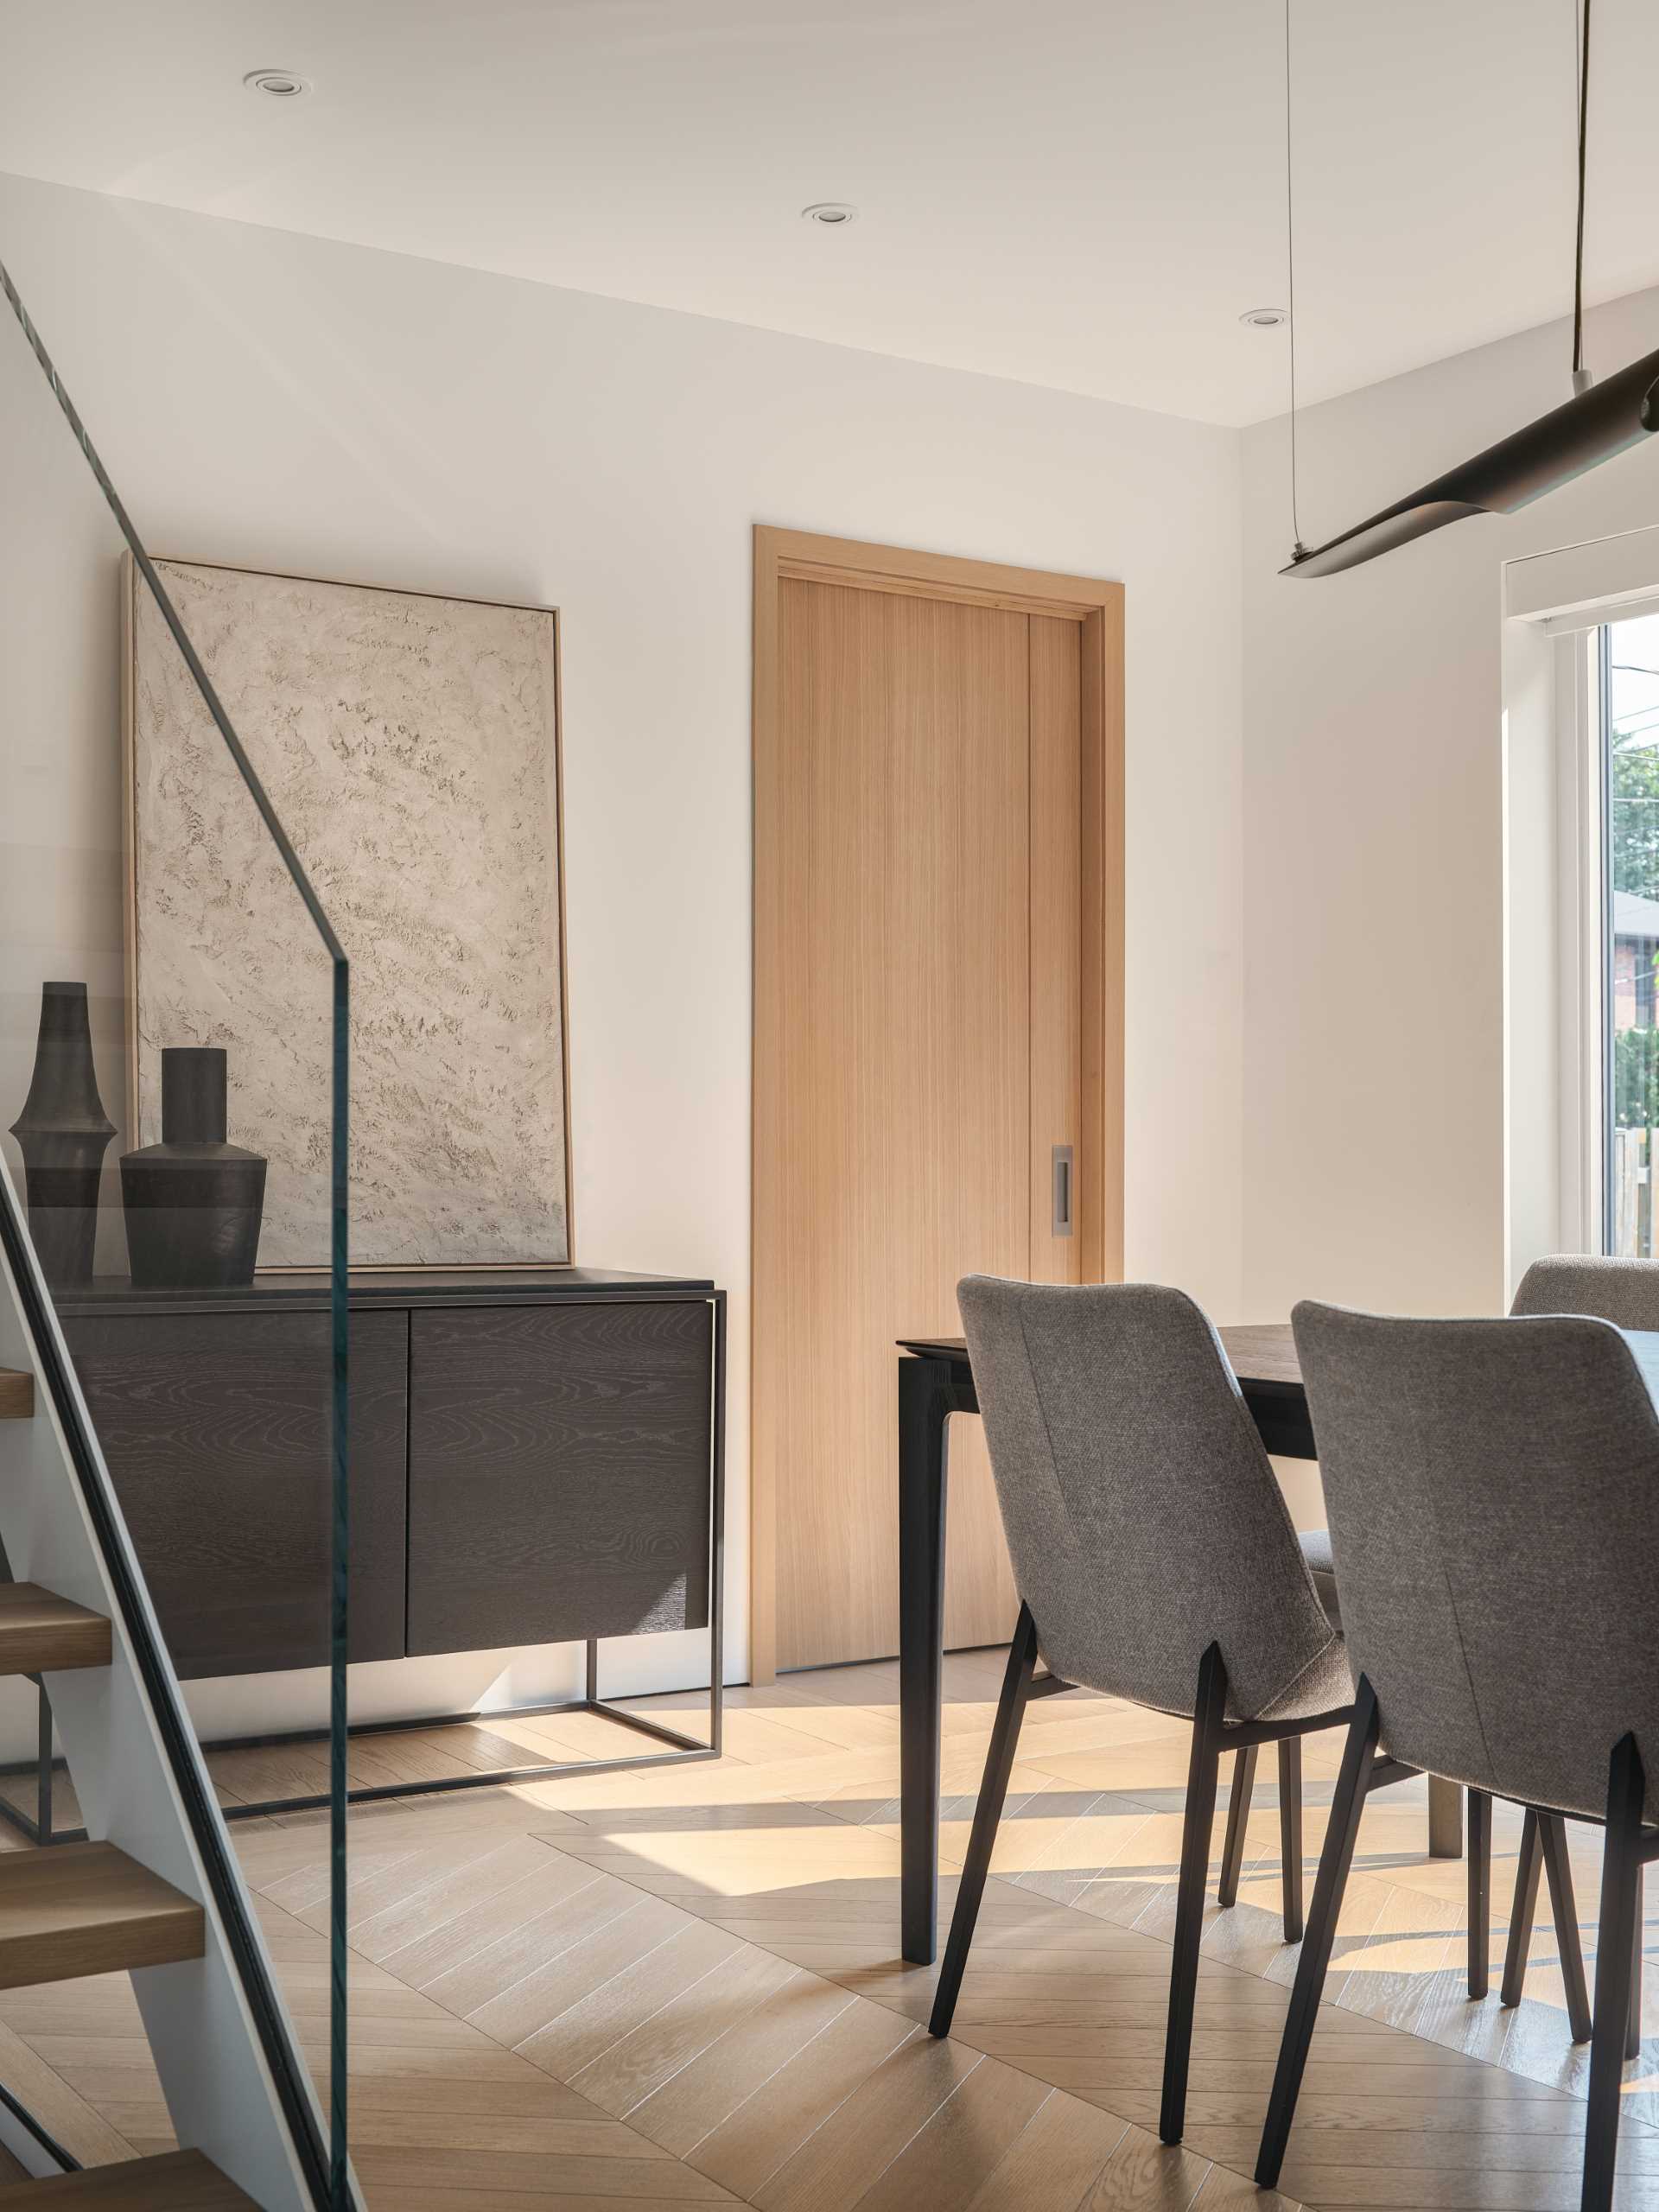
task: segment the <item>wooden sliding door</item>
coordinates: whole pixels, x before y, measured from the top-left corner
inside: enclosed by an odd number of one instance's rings
[[[904,1333],[957,1333],[955,1283],[971,1270],[1060,1281],[1117,1273],[1121,1205],[1121,596],[1117,588],[763,531],[757,535],[753,1388],[755,1678],[787,1668],[887,1656],[897,1649],[894,1339]],[[946,1640],[957,1646],[1006,1638],[1016,1606],[978,1421],[957,1421],[952,1444]]]

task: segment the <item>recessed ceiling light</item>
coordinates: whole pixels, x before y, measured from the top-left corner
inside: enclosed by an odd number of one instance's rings
[[[846,203],[823,202],[810,204],[800,211],[802,220],[831,227],[850,225],[858,219],[858,209]]]
[[[1262,307],[1245,311],[1238,319],[1246,327],[1255,328],[1274,328],[1285,325],[1288,320],[1287,310],[1278,307]]]
[[[250,91],[278,99],[293,99],[302,96],[311,89],[308,79],[292,71],[264,67],[248,73],[243,79],[244,86]]]

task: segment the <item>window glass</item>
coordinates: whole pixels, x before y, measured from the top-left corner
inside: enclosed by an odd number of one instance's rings
[[[1654,1211],[1656,1131],[1659,1131],[1659,1027],[1656,1027],[1656,971],[1659,965],[1659,614],[1606,625],[1592,639],[1598,651],[1605,802],[1606,906],[1605,1017],[1608,1029],[1607,1249],[1618,1255],[1648,1257],[1656,1253]]]

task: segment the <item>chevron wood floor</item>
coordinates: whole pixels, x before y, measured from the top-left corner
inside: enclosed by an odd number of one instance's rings
[[[1188,2143],[1165,2152],[1154,2128],[1186,1732],[1179,1724],[1079,1692],[1033,1707],[955,2033],[942,2045],[925,2036],[933,1974],[899,1962],[896,1669],[833,1669],[734,1695],[720,1764],[564,1779],[361,1809],[353,1830],[353,2148],[372,2212],[576,2212],[745,2203],[779,2212],[1274,2212],[1298,2204],[1345,2212],[1571,2212],[1577,2202],[1586,2059],[1568,2041],[1552,1932],[1537,1927],[1527,1999],[1512,2012],[1465,1996],[1463,1866],[1427,1860],[1421,1785],[1386,1792],[1370,1806],[1281,2197],[1248,2183],[1295,1956],[1278,1941],[1276,1798],[1264,1774],[1249,1828],[1248,1878],[1234,1911],[1211,1910],[1198,1999]],[[168,2147],[168,2125],[130,1989],[111,1979],[0,1995],[0,2078],[89,2164]],[[327,2024],[326,1891],[319,1821],[306,1816],[232,1828],[308,2056],[321,2064]],[[612,1748],[610,1723],[556,1715],[377,1743],[365,1757],[415,1773]],[[1000,1655],[977,1652],[949,1662],[944,1874],[947,1910],[1001,1671]],[[1627,2073],[1619,2202],[1624,2212],[1659,2212],[1659,2037]],[[1339,1744],[1323,1738],[1306,1749],[1310,1879]],[[302,1751],[218,1759],[226,1794],[268,1789],[267,1756],[292,1780]],[[1498,1814],[1493,1954],[1501,1958],[1519,1818]],[[1591,1831],[1573,1836],[1580,1907],[1594,1911],[1598,1850]]]

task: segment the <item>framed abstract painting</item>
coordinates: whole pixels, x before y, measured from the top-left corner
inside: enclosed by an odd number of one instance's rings
[[[351,962],[351,1235],[353,1267],[401,1268],[563,1265],[572,1261],[558,628],[556,611],[166,560],[156,569]],[[314,978],[317,939],[284,882],[281,861],[150,594],[130,571],[124,591],[130,999],[129,1124],[139,1146],[160,1137],[161,1052],[170,1046],[225,1047],[231,1137],[268,1159],[261,1269],[324,1266],[329,1083],[327,1000]]]

